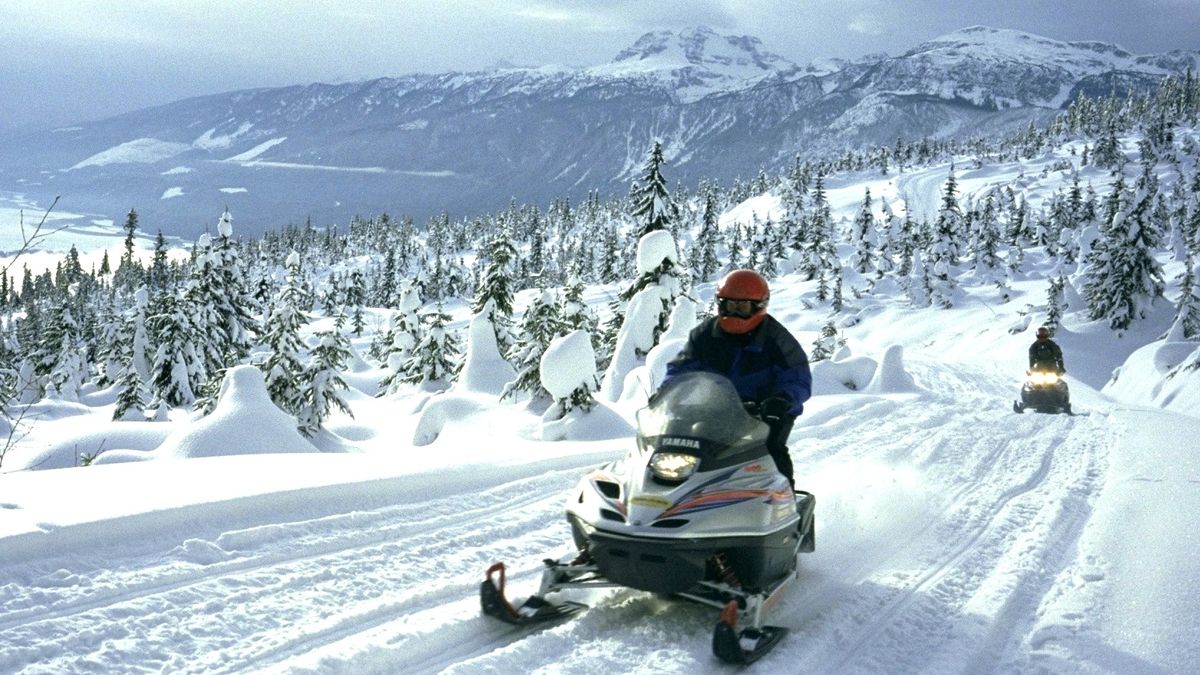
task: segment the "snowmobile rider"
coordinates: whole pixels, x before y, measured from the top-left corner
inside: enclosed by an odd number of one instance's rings
[[[794,487],[793,465],[786,445],[796,417],[803,412],[803,403],[811,397],[812,378],[807,355],[793,335],[779,322],[767,313],[769,287],[764,277],[748,268],[729,272],[719,283],[716,294],[718,315],[705,320],[692,330],[684,348],[667,366],[664,382],[682,373],[693,371],[708,371],[728,377],[749,409],[758,409],[758,415],[770,426],[767,447],[778,468]]]
[[[1066,374],[1062,350],[1050,337],[1049,327],[1042,326],[1037,329],[1036,340],[1029,348],[1029,366],[1030,370],[1039,369],[1052,369],[1060,375]]]

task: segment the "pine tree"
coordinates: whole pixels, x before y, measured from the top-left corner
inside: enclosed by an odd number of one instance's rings
[[[931,250],[932,270],[930,277],[931,301],[935,306],[945,309],[952,307],[957,284],[954,271],[961,254],[959,244],[960,234],[963,228],[963,217],[957,201],[957,183],[952,166],[943,194],[942,207],[934,227],[934,239]]]
[[[128,421],[145,421],[144,412],[149,402],[144,381],[133,366],[132,362],[127,362],[118,375],[117,382],[118,394],[112,419]]]
[[[421,318],[424,331],[416,345],[405,369],[407,374],[405,381],[427,388],[442,388],[452,382],[457,372],[462,350],[459,338],[445,327],[451,319],[439,302],[434,310]]]
[[[634,190],[632,195],[634,201],[631,215],[642,224],[638,234],[639,238],[647,233],[658,230],[669,229],[676,214],[676,208],[672,202],[666,188],[666,182],[661,173],[661,168],[664,162],[662,144],[656,140],[647,161],[643,177]]]
[[[1200,263],[1193,264],[1189,261],[1181,283],[1180,296],[1176,304],[1177,308],[1175,319],[1167,335],[1167,339],[1173,341],[1200,341],[1200,288],[1196,284],[1197,274],[1200,270]]]
[[[718,225],[718,213],[717,199],[714,191],[710,189],[704,193],[704,208],[701,226],[695,242],[694,249],[693,278],[697,281],[704,281],[712,277],[720,268],[720,262],[717,257],[717,247],[720,236]]]
[[[411,359],[423,332],[419,312],[422,305],[416,286],[406,282],[401,291],[397,310],[393,315],[386,337],[386,343],[382,351],[381,358],[388,373],[380,383],[380,395],[392,394],[399,390],[400,385],[411,380],[409,368],[418,365]]]
[[[500,398],[510,398],[519,393],[525,393],[535,400],[549,399],[549,394],[541,384],[540,371],[540,359],[552,340],[565,332],[560,314],[558,299],[552,291],[543,291],[526,309],[520,325],[518,341],[506,356],[517,372],[517,378],[505,386]]]
[[[127,215],[126,221],[123,228],[126,233],[124,244],[124,251],[118,265],[114,278],[114,287],[131,293],[142,281],[143,272],[140,264],[134,254],[136,233],[138,226],[138,216],[137,211],[131,208]]]
[[[152,408],[160,403],[172,407],[191,405],[195,400],[192,374],[199,359],[192,337],[195,332],[187,314],[181,306],[181,302],[172,294],[164,294],[156,298],[147,321],[157,347],[151,368],[150,383],[154,400]]]
[[[855,252],[851,260],[852,265],[856,271],[862,274],[877,272],[877,255],[874,251],[878,248],[877,222],[873,213],[873,203],[869,188],[866,188],[864,198],[857,213],[852,226],[852,233]]]
[[[1100,242],[1093,251],[1092,261],[1087,271],[1084,293],[1091,319],[1107,319],[1112,329],[1125,330],[1135,321],[1145,317],[1149,304],[1162,295],[1164,285],[1160,266],[1153,256],[1161,242],[1160,225],[1152,220],[1152,205],[1156,186],[1152,177],[1144,174],[1135,186],[1130,199],[1124,197],[1121,181],[1117,182],[1105,208],[1109,216]]]
[[[825,282],[835,267],[840,266],[836,249],[833,220],[831,210],[824,187],[824,173],[818,173],[814,185],[809,218],[806,224],[807,234],[806,240],[807,244],[801,268],[808,280],[817,279]]]
[[[317,433],[334,408],[353,417],[353,413],[340,393],[348,388],[341,374],[351,354],[350,340],[342,333],[346,315],[338,313],[333,330],[316,333],[317,344],[312,350],[311,361],[304,371],[305,383],[300,411],[298,416],[299,428],[306,436],[311,437]]]
[[[488,318],[495,330],[497,345],[501,354],[506,354],[515,341],[510,328],[513,307],[514,285],[514,264],[517,254],[516,249],[507,238],[502,236],[493,239],[488,245],[487,253],[488,263],[472,304],[472,311],[477,314],[487,311]]]
[[[810,362],[815,363],[821,361],[830,359],[837,348],[837,337],[838,331],[832,319],[829,319],[821,329],[810,353]]]
[[[1056,331],[1061,321],[1065,307],[1064,291],[1066,282],[1064,277],[1060,275],[1059,276],[1050,278],[1047,293],[1047,316],[1044,325],[1048,327],[1052,334]]]
[[[304,293],[301,287],[302,273],[299,254],[292,250],[286,261],[287,276],[284,284],[275,298],[271,312],[266,322],[263,340],[268,350],[267,358],[262,365],[268,392],[273,402],[284,411],[294,415],[298,414],[302,408],[304,392],[302,383],[304,372],[302,357],[303,344],[300,337],[300,331],[307,321],[302,305]]]

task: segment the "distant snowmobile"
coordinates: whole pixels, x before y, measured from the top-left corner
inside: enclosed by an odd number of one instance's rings
[[[587,607],[579,603],[546,597],[569,588],[625,587],[673,595],[723,610],[712,637],[715,656],[733,663],[752,663],[775,646],[788,629],[765,625],[766,615],[797,575],[798,554],[815,550],[814,497],[810,492],[793,491],[787,479],[778,471],[765,446],[769,427],[746,411],[731,382],[719,375],[697,372],[675,377],[637,417],[637,445],[624,458],[587,474],[570,494],[565,509],[577,551],[558,560],[546,559],[539,591],[517,608],[504,597],[505,564],[491,565],[480,588],[483,613],[510,623],[523,624],[569,616]]]
[[[1050,413],[1061,412],[1072,414],[1069,398],[1069,390],[1066,382],[1055,369],[1038,367],[1027,371],[1027,379],[1021,390],[1021,401],[1014,401],[1013,406],[1014,412],[1023,413],[1025,409],[1032,408],[1039,412],[1045,412]]]

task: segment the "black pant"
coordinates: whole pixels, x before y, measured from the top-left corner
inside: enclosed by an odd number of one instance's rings
[[[768,450],[779,470],[788,480],[794,490],[795,484],[793,473],[793,466],[787,445],[788,438],[792,430],[795,421],[795,417],[785,417],[776,422],[769,424],[770,430],[767,441]]]

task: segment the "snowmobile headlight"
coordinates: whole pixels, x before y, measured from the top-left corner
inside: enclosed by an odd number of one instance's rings
[[[1034,371],[1031,375],[1032,382],[1037,385],[1052,385],[1058,383],[1059,377],[1056,373],[1048,371]]]
[[[694,455],[674,452],[657,452],[651,458],[649,465],[655,477],[669,481],[683,481],[690,477],[697,470],[699,463],[699,458]]]

